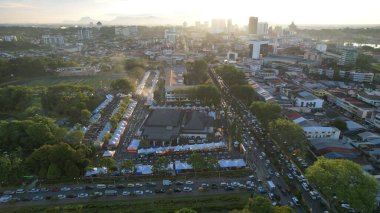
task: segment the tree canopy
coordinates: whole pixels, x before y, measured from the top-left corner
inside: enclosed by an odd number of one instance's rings
[[[310,182],[314,183],[317,187],[327,198],[331,203],[335,196],[339,201],[343,200],[348,202],[352,208],[361,212],[372,212],[376,207],[376,196],[379,190],[379,186],[375,178],[364,172],[360,165],[357,164],[352,161],[343,159],[331,159],[319,158],[315,163],[306,170],[306,176]]]
[[[135,86],[133,84],[129,79],[123,78],[122,79],[118,79],[111,82],[111,89],[116,92],[121,92],[127,94],[130,92],[133,92],[135,90]]]
[[[216,73],[221,76],[221,77],[226,85],[230,86],[235,85],[243,85],[247,84],[247,81],[246,81],[244,72],[239,70],[233,66],[231,65],[224,65],[222,66],[221,66],[216,69]]]
[[[167,168],[170,162],[170,161],[167,157],[163,156],[160,157],[154,162],[152,168],[153,166],[153,171],[156,172],[161,172],[166,171]]]
[[[279,105],[275,103],[267,102],[253,102],[250,107],[250,109],[254,115],[258,118],[260,122],[266,126],[270,123],[269,122],[281,117],[281,109]]]
[[[249,106],[253,101],[257,101],[259,100],[259,96],[252,86],[248,85],[234,85],[230,87],[230,90],[233,95],[237,98],[239,99],[245,104]]]
[[[268,199],[264,197],[260,196],[255,196],[257,197],[251,198],[249,199],[248,204],[243,210],[236,210],[229,212],[232,213],[294,213],[295,211],[291,208],[288,206],[272,206],[272,202]]]
[[[346,131],[348,130],[346,122],[342,121],[344,120],[338,119],[336,119],[329,123],[329,125],[330,125],[337,128],[341,131]]]
[[[187,69],[187,73],[184,76],[185,80],[185,84],[190,85],[202,84],[206,82],[208,78],[207,72],[208,70],[208,66],[206,61],[202,60],[197,60],[193,62],[191,62],[186,64]]]
[[[288,150],[288,148],[293,148],[291,149],[302,151],[299,153],[303,153],[303,151],[307,148],[306,137],[305,137],[303,129],[297,124],[285,119],[277,119],[269,123],[268,130],[273,138],[277,141],[282,148],[284,150]]]

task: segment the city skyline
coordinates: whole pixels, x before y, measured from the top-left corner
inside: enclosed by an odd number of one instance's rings
[[[280,1],[274,0],[263,2],[255,2],[243,0],[234,1],[234,4],[227,4],[230,2],[221,2],[193,0],[194,1],[184,0],[177,1],[171,0],[154,1],[148,0],[142,0],[138,1],[130,0],[86,0],[80,1],[68,0],[64,2],[53,0],[0,0],[0,23],[5,24],[19,24],[23,23],[46,24],[73,22],[84,17],[90,17],[93,19],[108,22],[121,17],[138,18],[154,17],[164,24],[180,24],[185,21],[190,25],[194,25],[194,21],[208,21],[214,18],[232,19],[233,23],[242,26],[248,25],[248,20],[251,15],[259,18],[259,22],[265,21],[271,24],[288,24],[293,21],[297,24],[305,25],[330,24],[339,24],[344,25],[351,24],[355,25],[362,24],[380,24],[380,14],[375,10],[380,7],[380,2],[373,0],[363,0],[360,5],[369,5],[364,9],[358,9],[357,5],[353,1],[337,2],[322,0],[314,5],[306,5],[303,1],[299,0]],[[315,12],[315,16],[310,14]]]

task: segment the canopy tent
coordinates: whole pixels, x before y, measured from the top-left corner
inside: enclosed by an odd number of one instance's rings
[[[113,135],[108,144],[108,146],[115,147],[117,147],[121,138],[121,136],[124,132],[126,128],[127,124],[127,122],[123,121],[121,121],[118,126]]]
[[[133,153],[137,152],[140,142],[140,140],[138,139],[133,139],[127,149],[128,152],[135,152]]]
[[[190,145],[178,146],[158,147],[146,149],[140,149],[138,150],[138,154],[147,154],[158,153],[160,154],[170,152],[175,152],[191,150],[208,150],[212,149],[225,148],[226,146],[227,145],[223,142],[219,142],[215,143],[210,143],[198,144]]]
[[[86,170],[85,176],[88,177],[97,175],[102,174],[106,174],[107,172],[107,171],[106,167],[101,167],[97,168],[93,168],[87,171]]]
[[[246,164],[244,160],[242,159],[237,159],[225,160],[223,159],[218,161],[220,165],[221,168],[241,168],[246,166]]]
[[[135,165],[136,170],[136,174],[151,174],[153,173],[152,168],[152,166],[150,165],[145,165],[137,164],[139,165]]]

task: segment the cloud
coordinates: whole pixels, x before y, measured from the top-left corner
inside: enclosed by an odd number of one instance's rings
[[[37,8],[31,5],[21,3],[11,2],[0,2],[0,8],[5,9],[11,9],[28,8]]]

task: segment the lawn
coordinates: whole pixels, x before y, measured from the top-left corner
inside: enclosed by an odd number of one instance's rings
[[[373,69],[377,72],[380,73],[380,63],[373,63],[371,64]]]
[[[179,209],[184,208],[191,208],[199,212],[221,213],[228,212],[234,209],[243,209],[247,202],[249,195],[248,193],[240,193],[238,194],[214,195],[210,195],[186,197],[176,197],[173,194],[173,198],[161,198],[139,199],[124,201],[106,201],[102,202],[100,201],[96,202],[95,200],[85,204],[78,204],[44,207],[33,207],[14,209],[8,209],[9,212],[55,212],[90,212],[103,213],[114,212],[147,213],[149,212],[162,213],[174,212]]]
[[[15,83],[15,84],[28,86],[48,86],[60,84],[70,84],[74,85],[83,84],[91,86],[95,88],[108,87],[112,81],[117,79],[126,77],[126,74],[122,73],[101,73],[95,76],[74,76],[66,77],[54,76],[50,76],[33,79],[20,81]]]

